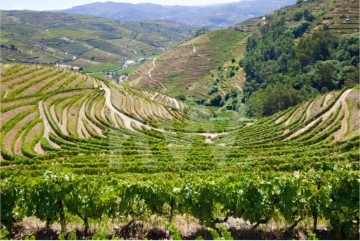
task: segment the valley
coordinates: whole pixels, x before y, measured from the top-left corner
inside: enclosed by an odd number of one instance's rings
[[[25,11],[1,11],[1,41],[2,61],[12,61],[26,63],[54,64],[63,62],[67,65],[84,67],[86,72],[93,72],[120,69],[126,61],[131,60],[137,61],[142,58],[148,58],[191,38],[195,28],[173,22],[161,21],[128,22],[123,23],[107,19],[77,15],[71,15],[60,13]]]
[[[355,25],[359,21],[356,1],[319,0],[315,1],[299,1],[295,4],[256,18],[252,18],[228,28],[210,31],[162,19],[124,22],[97,17],[50,12],[20,11],[1,11],[0,115],[0,176],[1,216],[0,239],[99,240],[159,240],[318,239],[359,239],[359,157],[360,134],[359,35]]]

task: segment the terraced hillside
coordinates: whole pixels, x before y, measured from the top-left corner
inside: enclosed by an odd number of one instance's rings
[[[129,76],[127,81],[133,86],[144,88],[150,88],[172,96],[185,95],[200,98],[207,97],[208,88],[215,83],[220,86],[220,92],[223,95],[232,88],[241,89],[244,83],[244,76],[238,65],[239,59],[245,51],[246,40],[248,35],[246,33],[229,29],[209,33],[187,42],[150,60]],[[230,76],[230,72],[236,68],[237,66],[237,72]]]
[[[93,70],[99,68],[104,68],[115,69],[121,66],[127,60],[135,60],[157,54],[178,44],[192,37],[192,27],[172,22],[160,21],[145,21],[142,23],[122,23],[112,20],[94,17],[46,12],[24,11],[1,11],[1,57],[2,61],[51,64],[61,61],[68,63],[70,65],[82,66],[89,70]]]
[[[357,33],[359,30],[359,23],[360,25],[359,16],[359,10],[360,6],[358,1],[354,0],[348,1],[334,1],[326,4],[334,7],[323,16],[321,23],[324,26],[328,26],[333,34],[339,36],[346,34]],[[321,6],[317,9],[321,10]]]
[[[140,225],[133,231],[125,231],[139,219],[153,227],[171,230],[171,237],[195,238],[200,235],[206,238],[216,238],[216,233],[237,239],[246,237],[271,238],[295,238],[296,232],[285,232],[291,225],[291,231],[296,227],[314,229],[317,234],[333,238],[358,238],[359,212],[358,165],[360,137],[358,120],[360,113],[359,88],[335,91],[266,118],[243,121],[215,121],[193,118],[191,107],[163,94],[122,86],[117,86],[76,72],[43,66],[18,64],[14,65],[1,65],[1,222],[10,230],[9,237],[14,237],[15,233],[11,234],[13,225],[25,216],[34,216],[47,223],[46,227],[50,229],[50,223],[58,222],[62,228],[54,233],[69,235],[72,226],[66,225],[66,220],[82,220],[84,224],[84,236],[89,237],[97,231],[107,232],[107,237],[138,238],[153,238],[151,229]],[[104,218],[123,225],[122,233],[111,229],[103,230],[94,225]],[[192,231],[185,229],[181,222],[191,223],[198,227]],[[161,221],[155,222],[152,215],[156,215]],[[265,236],[257,236],[255,229]]]

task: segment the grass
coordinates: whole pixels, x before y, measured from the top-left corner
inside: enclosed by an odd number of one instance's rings
[[[104,73],[102,72],[112,71],[119,68],[122,65],[118,63],[114,63],[116,64],[105,64],[100,66],[94,67],[96,66],[92,67],[86,67],[84,68],[84,72],[92,73],[93,72],[99,72]]]
[[[128,75],[131,74],[137,70],[142,64],[143,63],[139,63],[137,64],[131,65],[124,69],[117,71],[116,70],[117,75],[121,75],[126,74]]]

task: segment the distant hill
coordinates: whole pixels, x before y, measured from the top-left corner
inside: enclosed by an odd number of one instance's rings
[[[123,21],[132,21],[155,20],[160,19],[174,21],[195,26],[201,26],[218,27],[231,26],[243,20],[262,15],[271,12],[284,6],[294,4],[296,0],[269,0],[265,1],[261,0],[242,0],[244,1],[226,4],[220,4],[205,6],[165,6],[145,3],[143,4],[134,4],[113,2],[95,3],[88,4],[74,7],[69,9],[61,10],[62,12],[74,14],[82,14],[110,18]]]
[[[121,23],[113,20],[89,16],[71,15],[62,13],[27,11],[1,11],[1,61],[52,64],[56,62],[62,61],[72,65],[77,65],[94,69],[108,65],[119,66],[127,60],[135,60],[159,53],[191,38],[194,33],[194,28],[183,24],[167,21],[146,21],[139,23],[135,22]]]
[[[149,88],[174,96],[192,96],[199,100],[209,98],[208,92],[224,95],[232,89],[241,90],[244,83],[244,79],[243,72],[239,70],[239,63],[240,56],[244,53],[247,38],[249,34],[241,31],[237,31],[233,29],[225,29],[207,33],[189,41],[150,60],[143,65],[136,71],[128,76],[128,81],[131,85],[142,88]],[[211,90],[213,88],[217,89]]]

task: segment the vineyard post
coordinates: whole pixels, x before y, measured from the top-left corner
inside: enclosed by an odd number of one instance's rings
[[[66,232],[66,222],[64,210],[64,205],[62,200],[60,198],[57,202],[57,206],[58,204],[60,218],[61,230],[62,233]]]
[[[315,234],[317,230],[318,216],[318,210],[316,209],[313,213],[313,217],[314,221],[313,226],[313,231]],[[317,185],[317,190],[319,191],[321,187],[322,181],[319,177],[316,181]],[[316,203],[317,207],[315,208],[318,208],[319,204],[319,196],[317,193],[316,199]]]

